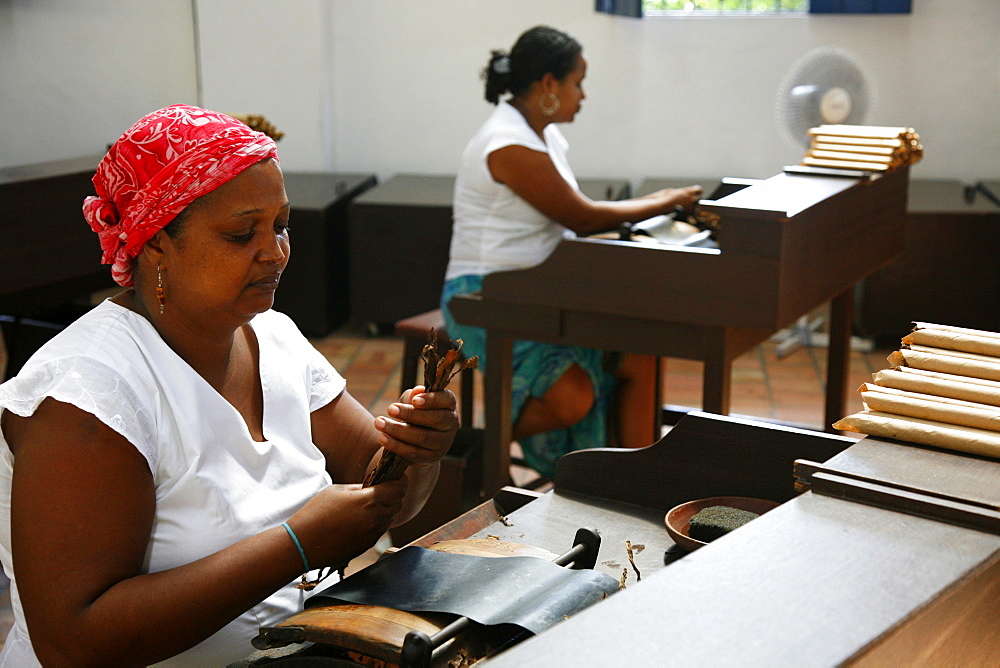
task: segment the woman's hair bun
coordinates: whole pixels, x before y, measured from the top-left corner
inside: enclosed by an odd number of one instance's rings
[[[488,64],[482,74],[486,82],[485,99],[496,105],[502,94],[509,92],[515,97],[527,91],[534,82],[540,80],[547,74],[551,74],[561,81],[575,68],[582,51],[581,45],[566,33],[547,26],[537,26],[528,30],[520,36],[510,51],[493,50]]]
[[[510,89],[511,73],[511,60],[509,54],[502,50],[493,50],[489,62],[482,74],[486,83],[485,92],[485,99],[493,104],[497,104],[501,96]]]

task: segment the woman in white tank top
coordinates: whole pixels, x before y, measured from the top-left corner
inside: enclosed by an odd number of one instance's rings
[[[702,192],[698,186],[660,191],[639,199],[594,202],[581,193],[567,159],[568,144],[555,124],[572,122],[585,99],[583,84],[587,66],[580,44],[564,32],[540,25],[523,33],[509,52],[494,50],[484,71],[486,99],[497,107],[463,151],[455,186],[453,231],[449,263],[441,303],[450,337],[463,339],[466,350],[485,361],[485,332],[456,322],[447,307],[452,296],[480,290],[483,276],[493,272],[534,266],[545,260],[565,233],[584,235],[618,228],[623,222],[636,222],[681,208],[691,209]],[[653,443],[655,358],[628,354],[619,360],[593,350],[517,340],[514,345],[512,404],[514,436],[521,446],[528,464],[544,476],[551,476],[558,458],[569,451],[612,444],[639,448]],[[609,442],[608,411],[619,415]]]

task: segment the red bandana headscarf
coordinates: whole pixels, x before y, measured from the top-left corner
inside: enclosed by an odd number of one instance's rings
[[[147,241],[197,198],[214,190],[257,162],[269,158],[277,159],[275,141],[227,115],[187,105],[173,105],[149,114],[141,119],[120,137],[100,162],[93,181],[98,196],[86,197],[83,207],[84,216],[93,230],[98,233],[103,252],[102,263],[112,264],[112,277],[120,286],[132,286],[132,262]]]

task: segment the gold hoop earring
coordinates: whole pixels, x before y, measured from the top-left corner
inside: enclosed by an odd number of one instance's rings
[[[156,295],[159,305],[159,310],[160,314],[164,314],[165,304],[165,295],[162,282],[162,276],[160,267],[158,264],[157,271],[157,282]]]
[[[548,93],[539,98],[539,106],[542,112],[546,116],[552,116],[560,109],[560,99],[553,93]],[[546,106],[546,98],[551,102]]]

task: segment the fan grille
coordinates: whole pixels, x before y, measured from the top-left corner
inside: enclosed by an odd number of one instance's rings
[[[857,60],[844,50],[833,47],[821,47],[808,53],[792,68],[780,87],[777,102],[777,113],[779,125],[791,142],[797,145],[809,146],[808,129],[823,124],[863,124],[874,104],[874,91]]]

